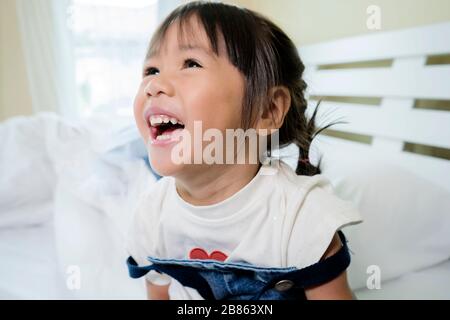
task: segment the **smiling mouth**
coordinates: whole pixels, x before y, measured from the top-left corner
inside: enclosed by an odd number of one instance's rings
[[[185,127],[184,123],[177,119],[166,115],[153,115],[148,118],[148,123],[150,127],[151,136],[152,140],[160,141],[164,141],[171,140],[175,132],[179,130],[183,130]]]

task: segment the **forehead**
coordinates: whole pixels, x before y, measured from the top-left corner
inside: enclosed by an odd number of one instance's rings
[[[194,50],[201,51],[215,58],[218,56],[226,53],[224,41],[221,33],[217,30],[216,39],[211,39],[206,32],[204,27],[199,20],[194,15],[193,17],[173,21],[170,25],[163,29],[158,31],[150,43],[148,51],[147,50],[146,60],[163,55],[166,55],[170,50],[183,51]],[[216,42],[217,49],[214,48],[214,44],[211,42]]]

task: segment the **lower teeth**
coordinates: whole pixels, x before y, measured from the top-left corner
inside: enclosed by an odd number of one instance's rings
[[[162,141],[160,140],[166,140],[170,139],[170,135],[160,135],[156,137],[156,140]]]

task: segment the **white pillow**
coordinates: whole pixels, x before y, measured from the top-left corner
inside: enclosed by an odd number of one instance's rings
[[[14,227],[39,224],[51,219],[51,206],[55,181],[55,174],[47,152],[46,143],[46,128],[58,125],[58,118],[49,112],[30,117],[14,117],[0,124],[0,227]]]
[[[331,179],[334,185],[336,192],[340,197],[354,202],[359,209],[364,220],[362,224],[348,227],[344,231],[349,241],[349,247],[353,253],[352,260],[349,270],[349,281],[353,289],[366,287],[366,283],[371,271],[367,269],[373,265],[379,267],[382,282],[410,272],[431,266],[446,260],[450,257],[450,195],[448,191],[430,181],[426,180],[399,166],[375,159],[347,155],[340,158],[327,158],[322,173]]]

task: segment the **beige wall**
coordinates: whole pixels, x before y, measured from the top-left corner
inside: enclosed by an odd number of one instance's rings
[[[22,48],[20,41],[17,17],[15,9],[15,0],[0,0],[0,93],[0,121],[15,115],[28,115],[32,113],[32,105],[26,75],[24,59]]]
[[[355,35],[398,29],[446,21],[450,21],[450,0],[445,0],[228,0],[231,2],[257,11],[269,17],[288,33],[297,45],[302,45]],[[369,5],[378,5],[381,10],[381,31],[368,30],[366,26],[367,15],[366,10]]]

